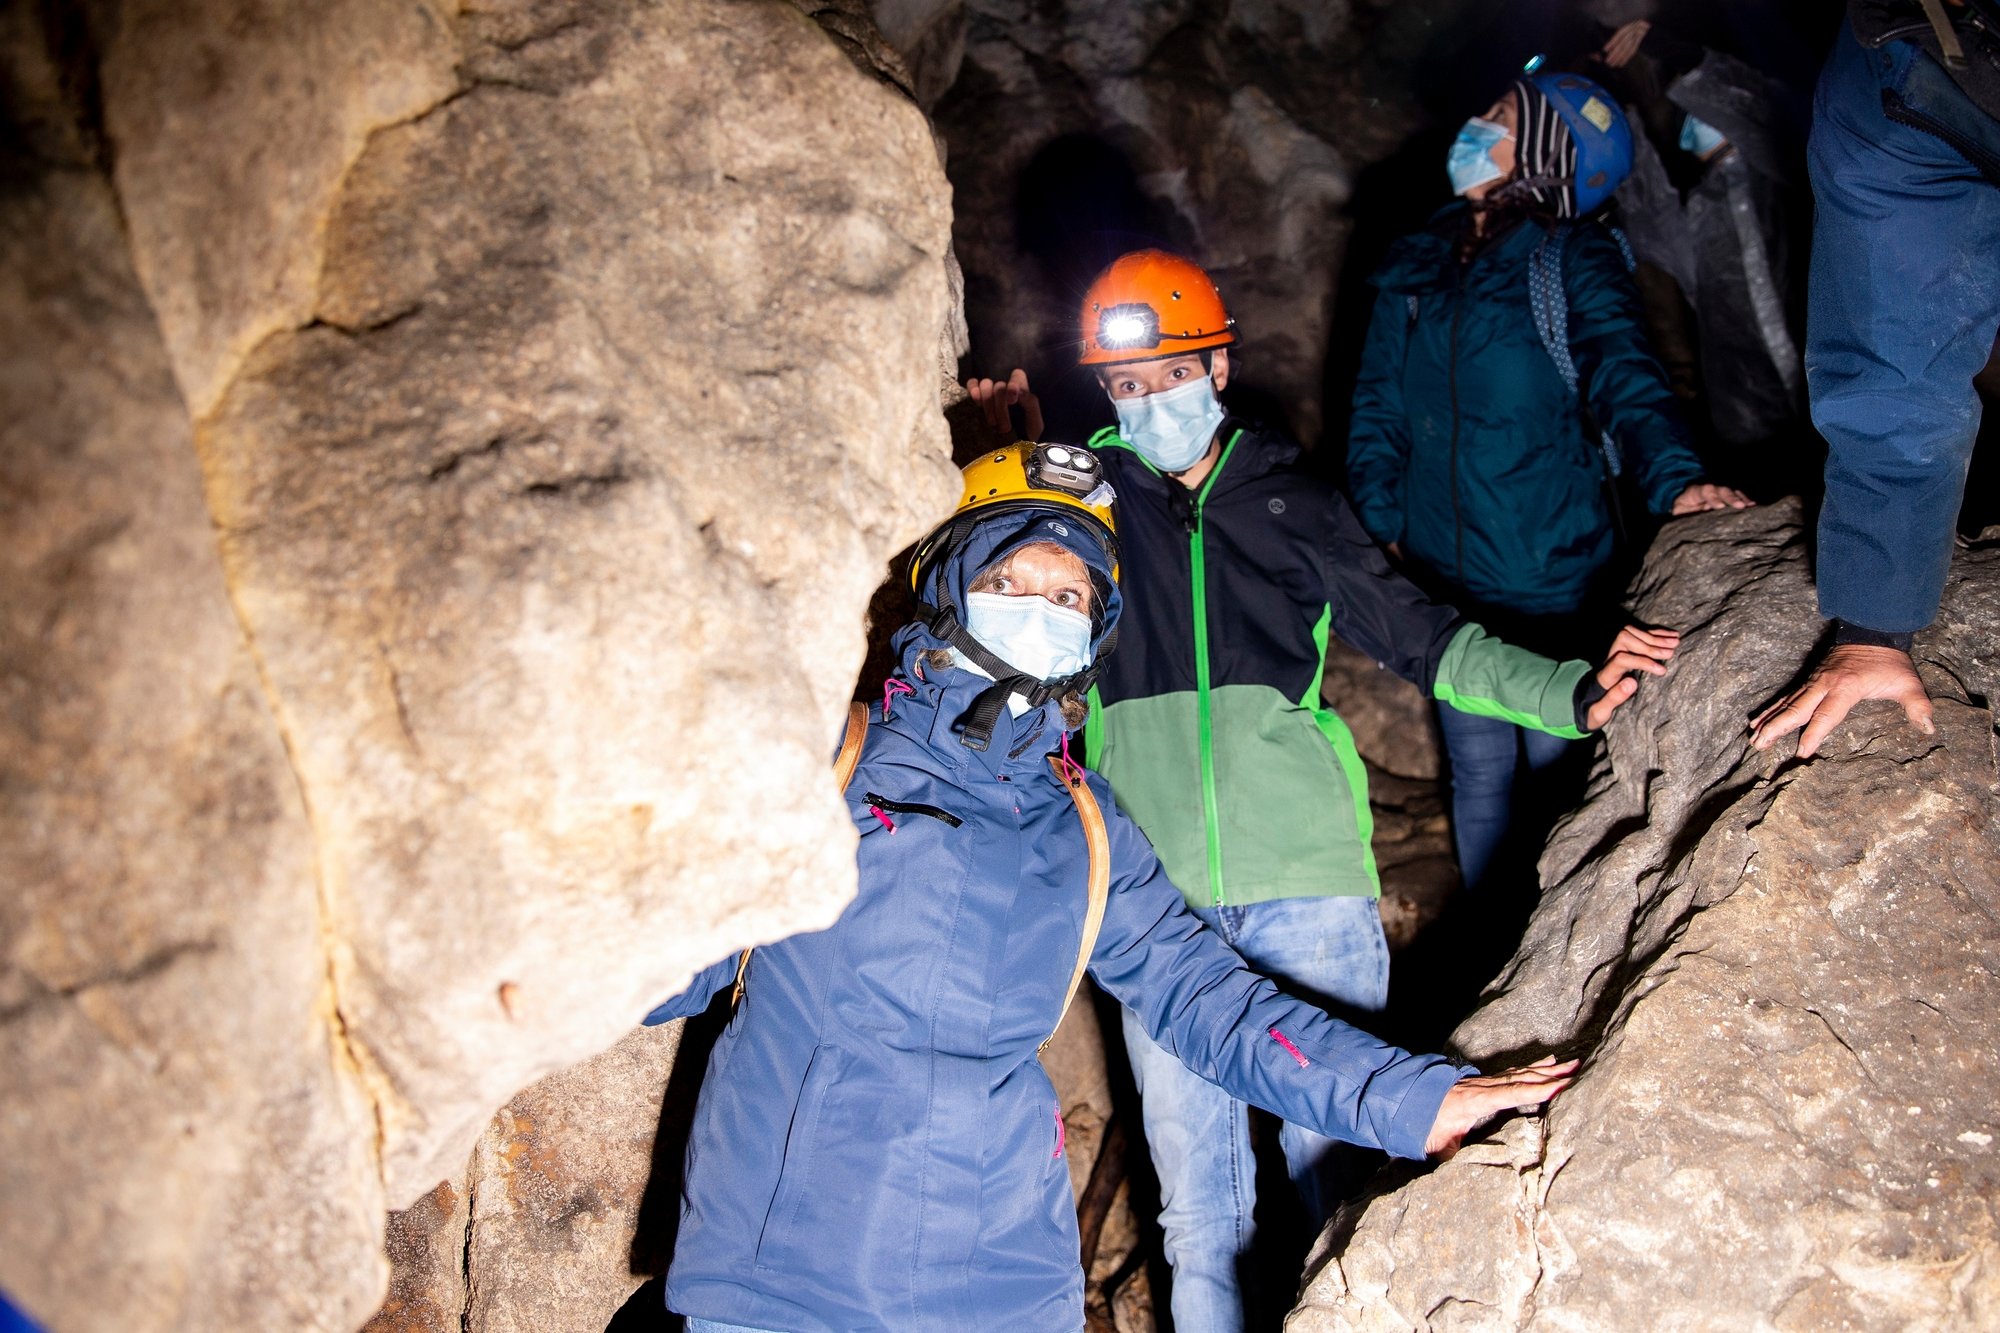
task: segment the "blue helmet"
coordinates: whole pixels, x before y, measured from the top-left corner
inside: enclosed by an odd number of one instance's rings
[[[1539,94],[1558,117],[1575,145],[1575,168],[1571,182],[1572,216],[1583,217],[1606,202],[1631,172],[1633,157],[1631,130],[1618,102],[1600,85],[1575,73],[1542,71],[1519,81]]]

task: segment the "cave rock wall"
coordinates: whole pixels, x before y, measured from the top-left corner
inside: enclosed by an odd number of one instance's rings
[[[1745,721],[1784,689],[1819,626],[1797,501],[1672,524],[1656,543],[1633,590],[1637,617],[1685,632],[1676,666],[1615,717],[1586,803],[1559,826],[1540,863],[1544,894],[1521,949],[1453,1040],[1474,1061],[1493,1066],[1550,1051],[1584,1057],[1582,1075],[1543,1118],[1513,1120],[1434,1171],[1399,1170],[1329,1229],[1290,1333],[1399,1329],[1762,1328],[1991,1328],[2000,1323],[2000,1026],[2000,782],[1992,702],[2000,692],[2000,528],[1957,557],[1938,622],[1918,638],[1915,656],[1936,705],[1936,735],[1920,735],[1891,704],[1863,705],[1810,762],[1798,762],[1789,739],[1762,754],[1746,747]]]
[[[946,187],[934,139],[891,54],[871,65],[859,6],[826,6],[825,24],[779,0],[450,4],[136,0],[116,7],[10,6],[1,28],[9,189],[0,200],[0,373],[8,387],[0,476],[0,1081],[0,1285],[54,1328],[357,1328],[382,1301],[382,1218],[461,1172],[496,1108],[538,1077],[604,1050],[700,967],[738,946],[830,922],[852,891],[852,832],[824,771],[863,645],[863,609],[887,558],[947,510],[954,492],[937,373],[958,352]]]

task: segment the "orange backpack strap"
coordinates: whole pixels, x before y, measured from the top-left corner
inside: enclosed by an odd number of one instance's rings
[[[833,766],[839,789],[844,792],[857,770],[865,742],[868,725],[868,705],[854,701],[850,706],[843,740]],[[744,993],[747,970],[752,952],[752,948],[746,948],[740,954],[731,1000],[732,1006],[740,1002]]]
[[[833,764],[838,787],[843,792],[852,780],[861,757],[868,727],[868,705],[855,701],[850,707],[843,743]]]
[[[1110,876],[1110,857],[1105,822],[1095,796],[1073,763],[1068,763],[1063,756],[1051,754],[1048,761],[1074,803],[1085,836],[1089,857],[1088,902],[1079,952],[1056,1026],[1038,1048],[1038,1052],[1046,1050],[1067,1014],[1086,973],[1107,907]]]

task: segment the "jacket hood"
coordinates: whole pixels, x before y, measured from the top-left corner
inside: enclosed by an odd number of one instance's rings
[[[925,598],[944,597],[963,614],[969,587],[981,573],[1029,544],[1051,542],[1078,556],[1090,571],[1098,600],[1090,647],[1093,667],[1107,650],[1123,608],[1108,553],[1093,527],[1058,508],[1003,510],[975,526],[930,574]],[[994,681],[962,667],[920,667],[917,659],[924,652],[952,647],[922,621],[905,624],[892,639],[902,678],[924,705],[938,709],[939,720],[930,737],[940,754],[972,753],[956,739],[957,725]],[[986,753],[1002,766],[1033,748],[1035,758],[1059,744],[1063,731],[1059,702],[1052,699],[1015,717],[1010,708],[1001,708]]]

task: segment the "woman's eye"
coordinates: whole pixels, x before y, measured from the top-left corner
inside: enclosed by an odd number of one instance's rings
[[[1186,367],[1177,367],[1170,372],[1170,377],[1177,380],[1185,378],[1189,372]]]
[[[1083,600],[1082,596],[1078,591],[1071,589],[1061,589],[1055,595],[1054,600],[1057,605],[1066,608],[1074,608],[1080,606]]]

